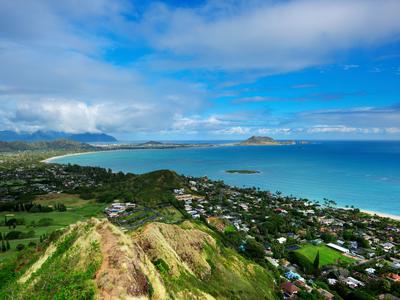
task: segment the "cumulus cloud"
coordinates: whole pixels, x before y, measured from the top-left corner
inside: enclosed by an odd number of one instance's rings
[[[42,130],[48,127],[53,128],[51,129],[74,133],[79,132],[98,132],[96,121],[99,111],[99,106],[97,105],[89,107],[86,103],[74,101],[67,101],[63,102],[50,100],[32,105],[28,102],[18,105],[15,115],[13,119],[23,124],[28,128],[40,129]]]
[[[237,135],[241,135],[248,134],[251,130],[251,129],[246,127],[242,127],[238,126],[239,127],[232,127],[220,130],[215,133],[218,134]]]
[[[386,128],[385,132],[398,134],[400,116],[398,108],[357,108],[350,110],[318,110],[295,113],[295,121],[283,114],[239,109],[232,106],[222,108],[217,99],[213,104],[211,100],[222,96],[224,87],[243,81],[249,82],[267,74],[287,72],[336,61],[342,52],[355,48],[380,46],[398,40],[400,32],[400,21],[396,12],[400,10],[400,2],[393,0],[382,2],[377,0],[333,1],[302,0],[294,1],[207,1],[194,5],[171,6],[160,3],[145,4],[140,1],[117,0],[57,1],[44,0],[12,1],[0,0],[0,129],[27,130],[59,130],[71,132],[150,133],[166,133],[170,132],[227,135],[266,134],[287,135],[314,130],[346,130],[341,127],[350,128]],[[232,103],[321,101],[338,100],[350,96],[362,96],[362,92],[314,93],[289,97],[245,96],[251,92],[234,90],[238,94],[230,95]],[[293,91],[317,86],[306,82],[291,86]],[[118,51],[122,52],[124,63],[119,62]],[[352,69],[354,65],[343,65],[345,69]],[[219,82],[214,87],[210,82]],[[320,123],[325,125],[316,129]]]
[[[273,72],[285,72],[331,62],[338,52],[358,47],[371,47],[396,40],[400,32],[400,21],[397,13],[400,9],[400,3],[395,0],[389,0],[384,3],[376,0],[334,1],[300,0],[276,2],[270,1],[250,2],[245,6],[234,1],[221,9],[211,10],[203,7],[189,8],[172,8],[161,4],[156,6],[144,16],[142,23],[144,33],[154,47],[175,54],[177,59],[173,60],[161,58],[156,62],[159,66],[163,61],[166,67],[177,67],[212,68],[230,70],[253,69],[263,69]]]

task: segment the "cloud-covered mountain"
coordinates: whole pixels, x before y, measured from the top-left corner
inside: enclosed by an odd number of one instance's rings
[[[59,139],[67,139],[72,140],[78,142],[114,142],[118,140],[114,137],[103,133],[74,133],[76,134],[62,132],[52,131],[21,132],[10,131],[6,130],[7,131],[0,131],[0,141],[23,141],[27,142],[42,141],[51,141]]]

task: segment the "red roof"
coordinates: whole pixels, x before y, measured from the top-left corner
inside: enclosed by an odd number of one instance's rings
[[[391,272],[388,276],[388,278],[389,278],[397,282],[400,282],[400,275],[392,273]]]
[[[281,284],[281,288],[285,293],[292,294],[296,293],[300,290],[297,286],[290,282],[286,282]]]

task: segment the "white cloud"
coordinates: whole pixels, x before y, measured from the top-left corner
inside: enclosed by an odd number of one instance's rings
[[[257,128],[257,133],[262,135],[266,135],[270,134],[274,135],[279,134],[277,135],[284,134],[289,134],[297,130],[290,128],[259,128],[258,130]]]
[[[264,69],[274,73],[295,70],[330,62],[336,57],[338,52],[358,47],[372,47],[397,40],[400,32],[400,20],[397,13],[400,9],[400,2],[396,0],[387,0],[383,5],[381,1],[373,0],[336,1],[298,0],[300,1],[264,2],[249,2],[235,10],[237,3],[231,4],[230,9],[214,10],[198,8],[170,8],[164,5],[158,5],[148,12],[142,22],[144,34],[156,48],[162,51],[166,50],[176,55],[176,59],[161,58],[156,62],[167,67],[178,67],[212,68],[229,70],[248,69]]]
[[[352,127],[348,127],[341,125],[336,126],[322,125],[318,125],[320,126],[315,126],[308,129],[307,131],[310,133],[329,133],[336,132],[345,133],[356,132],[359,130],[356,128]]]
[[[349,65],[344,65],[343,68],[345,70],[347,70],[359,68],[359,65],[355,64],[347,64]]]
[[[45,129],[50,127],[54,130],[64,131],[73,133],[78,132],[98,132],[96,121],[98,117],[99,109],[99,105],[89,106],[85,103],[76,101],[59,101],[49,100],[32,105],[28,102],[19,105],[16,111],[14,119],[15,120],[25,125],[26,129]]]
[[[220,130],[216,132],[217,134],[232,135],[242,135],[247,134],[252,130],[249,128],[243,127],[237,126],[239,127],[234,127],[228,128],[221,130]]]

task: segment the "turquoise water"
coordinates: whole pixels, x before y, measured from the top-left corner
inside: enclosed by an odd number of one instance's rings
[[[53,162],[106,167],[116,171],[143,173],[159,169],[172,169],[183,175],[201,176],[206,175],[213,179],[221,179],[229,184],[239,186],[254,186],[274,192],[279,190],[284,194],[316,200],[327,198],[336,201],[339,206],[352,205],[364,209],[400,215],[400,142],[322,142],[306,145],[277,146],[273,147],[253,146],[152,150],[135,150],[103,152],[59,158]],[[229,174],[224,171],[230,169],[240,169],[259,170],[260,174]]]

